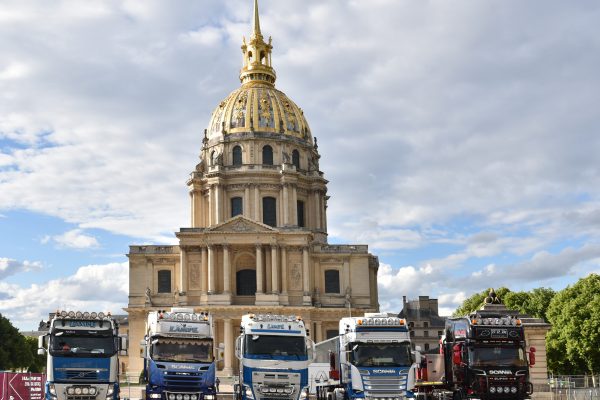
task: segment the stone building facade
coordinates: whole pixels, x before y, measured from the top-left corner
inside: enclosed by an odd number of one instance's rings
[[[129,257],[129,349],[128,372],[133,375],[142,371],[142,360],[138,357],[148,312],[178,306],[213,313],[216,345],[224,343],[224,359],[219,366],[222,375],[236,372],[233,350],[242,315],[251,312],[301,315],[311,329],[312,340],[320,341],[336,332],[339,319],[344,316],[378,311],[377,277],[378,259],[369,253],[367,245],[330,245],[327,241],[327,181],[319,167],[320,154],[302,110],[274,85],[276,77],[271,58],[272,40],[265,41],[261,32],[257,4],[255,0],[252,32],[248,41],[244,38],[242,47],[243,63],[240,75],[241,85],[216,107],[201,141],[200,161],[193,170],[188,181],[191,206],[191,226],[176,232],[179,244],[175,246],[130,246]]]
[[[403,308],[397,316],[406,319],[410,329],[411,343],[413,347],[420,346],[424,353],[439,353],[439,340],[443,334],[445,326],[445,317],[438,316],[438,300],[429,298],[429,296],[420,296],[415,300],[407,300],[406,296],[403,296]]]

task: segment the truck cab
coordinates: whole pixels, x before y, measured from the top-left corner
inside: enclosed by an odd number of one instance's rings
[[[237,398],[245,400],[300,400],[308,398],[308,366],[312,359],[313,342],[308,338],[309,334],[301,317],[265,314],[248,314],[243,316],[240,329],[242,334],[236,339],[236,355],[240,362],[239,383],[235,388]]]
[[[212,400],[216,399],[215,380],[215,365],[212,320],[209,314],[205,312],[196,313],[193,309],[181,308],[173,308],[169,311],[163,310],[150,312],[148,316],[146,334],[141,343],[142,351],[141,355],[144,359],[144,376],[146,383],[146,399],[165,400]]]
[[[97,400],[119,400],[119,374],[118,351],[126,348],[125,338],[119,338],[117,322],[108,314],[93,312],[58,311],[49,323],[49,333],[39,337],[38,346],[38,354],[47,354],[46,400],[69,400],[74,399]]]
[[[524,329],[519,319],[511,316],[479,311],[467,317],[447,319],[445,335],[441,342],[441,350],[444,356],[445,378],[456,399],[468,398],[487,399],[507,399],[521,400],[529,397],[532,392],[532,386],[529,380],[529,366],[535,363],[534,348],[527,351],[525,347]]]

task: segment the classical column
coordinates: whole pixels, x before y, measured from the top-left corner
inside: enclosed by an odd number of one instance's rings
[[[234,348],[232,327],[232,323],[231,319],[227,318],[223,320],[224,326],[224,367],[223,372],[231,376],[233,370],[232,369],[232,349]]]
[[[316,224],[315,229],[320,229],[321,227],[321,212],[320,199],[320,195],[319,191],[315,191],[314,194],[315,214],[315,222]]]
[[[208,289],[208,259],[207,248],[202,246],[201,253],[201,291],[203,294],[207,293]]]
[[[179,292],[187,292],[187,284],[188,282],[186,274],[187,270],[187,254],[185,248],[181,247],[180,249],[179,282]]]
[[[289,225],[289,212],[290,208],[289,199],[289,192],[288,188],[289,184],[285,183],[284,183],[282,188],[283,194],[283,225],[285,226]]]
[[[216,284],[215,274],[216,270],[215,265],[216,260],[215,253],[213,245],[209,245],[208,248],[208,293],[211,294],[215,293],[215,282]]]
[[[343,276],[344,286],[345,287],[341,288],[343,293],[344,292],[349,288],[351,287],[350,267],[349,263],[349,259],[344,259],[343,262]]]
[[[250,218],[250,189],[249,185],[246,185],[245,188],[244,192],[243,209],[243,214],[246,218]]]
[[[214,185],[210,185],[209,187],[208,196],[208,226],[212,226],[214,224],[215,218],[214,205],[215,207],[214,194]]]
[[[316,325],[315,327],[314,338],[317,343],[322,341],[323,340],[322,333],[322,322],[320,321],[316,321],[315,324]]]
[[[279,294],[279,287],[278,264],[277,260],[278,258],[277,246],[272,244],[271,249],[271,266],[272,270],[271,275],[271,288],[273,294]]]
[[[286,247],[282,246],[281,249],[281,259],[282,281],[282,292],[283,294],[287,294],[287,262]]]
[[[215,223],[218,224],[222,222],[222,189],[221,185],[214,185],[216,186],[215,195]]]
[[[230,293],[231,289],[231,272],[230,257],[229,246],[227,245],[223,245],[223,257],[224,279],[224,293]]]
[[[260,215],[260,194],[259,185],[255,185],[254,188],[254,220],[262,223],[262,219]]]
[[[256,279],[257,295],[258,293],[262,294],[263,292],[263,271],[262,250],[261,245],[256,245]]]
[[[292,205],[291,203],[292,209],[292,225],[297,226],[299,222],[298,220],[297,209],[297,187],[296,185],[292,185]],[[305,211],[305,220],[306,218],[306,209]],[[307,225],[306,222],[305,225]]]
[[[310,295],[309,267],[309,260],[308,247],[303,247],[303,289],[305,297]]]

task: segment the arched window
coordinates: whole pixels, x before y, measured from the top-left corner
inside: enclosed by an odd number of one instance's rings
[[[277,223],[276,220],[276,199],[272,197],[263,197],[263,223],[269,225],[275,227]]]
[[[236,294],[239,296],[254,296],[256,292],[256,271],[253,269],[244,269],[236,272]]]
[[[233,166],[241,166],[242,164],[242,151],[241,147],[236,145],[233,149],[232,153],[233,162]]]
[[[263,165],[273,165],[273,150],[271,146],[267,145],[263,147],[262,152],[262,161]]]
[[[300,155],[298,151],[299,150],[293,150],[292,155],[292,162],[296,169],[300,169]]]
[[[217,152],[212,150],[210,158],[211,162],[211,165],[216,165],[217,161]]]
[[[162,271],[158,271],[158,280],[157,278],[158,286],[158,293],[171,293],[171,271],[169,270],[160,270]]]
[[[235,198],[231,198],[231,217],[235,217],[235,216],[243,214],[243,201],[241,197],[233,197]]]
[[[331,293],[340,294],[340,289],[339,270],[325,270],[325,293]]]
[[[304,202],[299,200],[297,202],[297,219],[298,223],[297,223],[299,227],[305,227],[305,214],[304,216],[305,209]]]

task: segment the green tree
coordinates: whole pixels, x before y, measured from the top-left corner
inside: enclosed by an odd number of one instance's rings
[[[489,288],[481,292],[476,293],[471,296],[463,301],[462,305],[456,309],[453,315],[456,316],[465,316],[478,309],[484,304],[484,299],[489,295]],[[495,291],[497,295],[502,301],[506,295],[510,290],[504,287],[502,287]]]
[[[13,326],[8,319],[0,314],[0,370],[15,370],[21,368],[28,368],[33,361],[33,357],[27,345],[24,337],[19,333],[18,329]]]
[[[35,373],[39,373],[43,372],[43,371],[46,366],[46,355],[37,355],[38,347],[38,339],[33,337],[25,337],[26,344],[29,349],[30,353],[32,356],[32,362],[28,368],[28,372]]]
[[[548,319],[546,314],[550,303],[556,292],[549,288],[540,287],[528,292],[508,292],[503,299],[503,301],[507,308],[517,310],[524,314],[539,318],[542,318],[547,321]]]
[[[549,368],[555,373],[564,374],[579,374],[584,373],[597,374],[600,370],[600,275],[591,273],[588,277],[580,279],[575,285],[569,286],[555,295],[550,303],[547,312],[548,320],[553,326],[547,337],[547,352]]]

